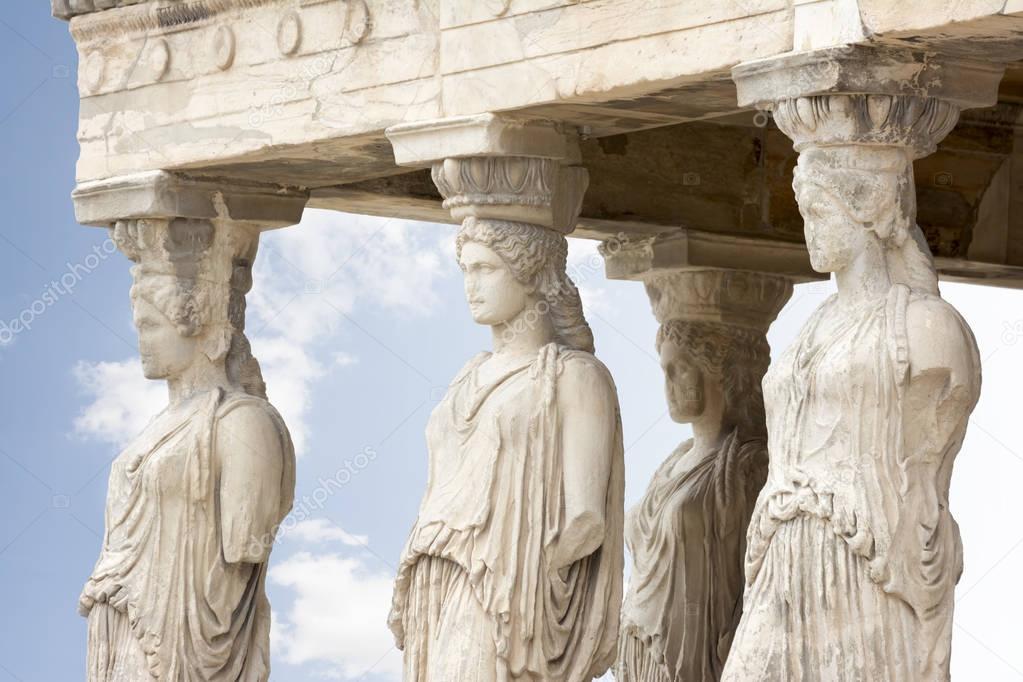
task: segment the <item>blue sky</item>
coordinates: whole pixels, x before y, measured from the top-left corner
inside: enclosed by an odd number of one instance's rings
[[[424,426],[429,413],[458,367],[490,342],[488,331],[473,324],[465,307],[452,247],[453,227],[309,211],[302,225],[264,235],[250,299],[249,330],[266,375],[271,399],[284,413],[300,447],[296,511],[272,556],[269,591],[274,610],[274,679],[294,682],[325,679],[395,681],[400,660],[384,627],[394,566],[417,507],[425,476]],[[5,627],[0,643],[0,682],[74,680],[83,676],[85,622],[74,612],[79,590],[98,554],[109,460],[165,401],[164,387],[140,376],[128,300],[128,261],[110,250],[105,231],[75,225],[70,198],[77,154],[75,56],[66,25],[49,17],[47,2],[19,0],[0,9],[0,55],[5,66],[0,94],[0,146],[4,151],[0,182],[5,219],[0,225],[0,325],[19,318],[31,328],[0,336],[0,550],[0,599]],[[1022,455],[1018,381],[1023,367],[1023,294],[956,284],[942,289],[974,326],[985,363],[984,390],[954,476],[952,502],[966,545],[966,568],[958,593],[953,671],[961,679],[1012,680],[1023,678],[1023,658],[1015,617],[1023,607],[1023,536]],[[624,419],[629,502],[637,500],[654,468],[690,431],[667,418],[653,341],[656,328],[641,284],[607,281],[592,243],[572,240],[572,269],[583,293],[599,353],[617,381]],[[826,283],[800,286],[769,335],[775,353],[785,345],[832,287]],[[51,282],[63,278],[72,291],[54,296]]]

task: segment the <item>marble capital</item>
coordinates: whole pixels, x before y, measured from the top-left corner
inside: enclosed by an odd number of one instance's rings
[[[697,269],[725,269],[758,272],[769,272],[782,275],[794,283],[822,280],[827,278],[811,268],[805,247],[795,242],[746,237],[689,229],[680,229],[656,235],[613,239],[601,243],[600,250],[604,260],[606,276],[611,279],[644,281],[657,275]]]
[[[850,45],[768,58],[739,65],[731,72],[737,88],[738,104],[771,111],[779,128],[793,140],[796,150],[851,145],[906,148],[913,159],[930,154],[955,125],[961,110],[996,105],[998,86],[1004,71],[1004,65],[881,46]]]
[[[287,187],[233,182],[193,177],[168,171],[152,171],[79,184],[72,194],[77,221],[86,225],[109,227],[118,220],[139,219],[171,219],[178,218],[204,220],[217,219],[250,224],[261,230],[288,226],[300,222],[308,195],[307,191]]]
[[[738,106],[771,109],[778,101],[821,95],[844,94],[866,94],[939,99],[961,109],[992,106],[997,103],[997,87],[1004,71],[1005,65],[901,48],[860,44],[799,52],[742,63],[732,69],[732,79],[736,82]]]
[[[765,332],[791,295],[793,283],[822,278],[811,269],[804,250],[795,244],[777,243],[774,248],[750,249],[747,240],[713,234],[685,230],[646,238],[608,241],[600,245],[608,279],[643,280],[656,318],[661,325],[676,319],[727,324]],[[742,258],[743,254],[756,254],[757,262]]]
[[[576,130],[558,123],[490,114],[395,126],[386,130],[398,164],[415,167],[431,167],[433,180],[445,200],[443,205],[456,219],[463,220],[469,217],[529,223],[567,234],[574,230],[588,182],[588,172],[578,165],[579,150]]]
[[[644,281],[654,315],[660,324],[681,319],[691,321],[720,323],[765,333],[792,294],[792,282],[786,277],[772,274],[721,268],[698,268],[650,275]]]

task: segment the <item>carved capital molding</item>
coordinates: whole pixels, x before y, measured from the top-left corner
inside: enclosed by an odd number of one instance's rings
[[[766,58],[738,65],[732,69],[732,77],[737,87],[737,99],[740,106],[770,110],[774,104],[782,100],[826,94],[879,94],[941,99],[963,109],[993,106],[997,101],[997,91],[1005,65],[901,48],[872,45],[850,45]]]
[[[732,72],[739,104],[771,111],[780,129],[792,138],[799,152],[810,146],[860,145],[904,147],[914,158],[930,154],[956,123],[961,109],[992,106],[997,102],[997,90],[1005,66],[888,47],[853,45],[765,59],[736,66]]]
[[[553,159],[567,165],[578,163],[580,158],[577,133],[574,129],[553,121],[522,118],[511,115],[486,113],[478,115],[433,120],[393,126],[384,131],[392,145],[396,163],[403,166],[424,168],[441,159],[478,156],[520,156]]]
[[[720,268],[710,269],[696,269],[653,275],[644,280],[655,317],[661,325],[673,320],[716,322],[765,332],[792,294],[792,283],[788,278],[772,274]]]
[[[818,95],[782,100],[773,107],[774,119],[780,129],[793,140],[795,149],[800,152],[812,146],[822,147],[848,145],[889,146],[907,148],[914,159],[933,153],[938,143],[955,127],[960,110],[948,101],[910,96],[853,94],[849,95]]]
[[[555,122],[492,114],[484,114],[395,126],[386,131],[398,164],[413,167],[432,166],[432,178],[445,200],[443,205],[458,221],[470,217],[515,221],[538,225],[567,234],[575,228],[588,180],[587,170],[578,166],[579,152],[576,131]]]
[[[719,268],[757,272],[769,272],[783,276],[795,283],[827,279],[811,267],[806,247],[799,243],[770,239],[744,237],[696,230],[682,229],[647,237],[608,240],[601,244],[600,251],[605,263],[606,276],[610,279],[631,280],[645,280],[658,275],[693,269]]]
[[[221,219],[252,224],[263,230],[294,225],[300,221],[308,195],[306,191],[292,188],[201,179],[164,171],[154,171],[81,184],[72,193],[77,221],[83,224],[108,227],[119,220],[153,218]]]
[[[470,217],[506,220],[535,224],[567,234],[575,228],[588,180],[587,171],[580,167],[565,167],[550,159],[526,157],[489,157],[454,158],[435,163],[432,169],[432,177],[444,199],[443,205],[458,221]]]
[[[143,4],[155,0],[51,0],[51,12],[54,17],[67,20],[73,17],[109,9],[113,9],[132,5]]]

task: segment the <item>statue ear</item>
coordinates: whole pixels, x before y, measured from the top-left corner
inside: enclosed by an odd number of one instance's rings
[[[204,354],[212,361],[216,361],[225,357],[231,345],[232,330],[226,326],[220,326],[218,329],[210,331],[201,341],[201,348]]]

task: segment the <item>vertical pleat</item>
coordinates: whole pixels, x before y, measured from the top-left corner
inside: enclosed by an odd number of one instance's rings
[[[493,624],[474,594],[467,573],[453,561],[435,557],[424,557],[413,569],[410,605],[404,613],[404,630],[417,635],[407,639],[404,660],[404,682],[479,682],[496,679],[497,662]]]
[[[919,671],[925,652],[916,652],[920,626],[910,607],[900,599],[886,593],[869,577],[867,560],[857,555],[819,516],[803,515],[779,526],[754,583],[748,587],[743,618],[722,678],[724,682],[783,680],[787,682],[920,682],[926,679]],[[947,670],[931,680],[948,680]]]
[[[95,604],[89,614],[88,625],[87,682],[147,682],[155,679],[148,673],[145,656],[139,642],[132,633],[127,615],[106,603]]]

